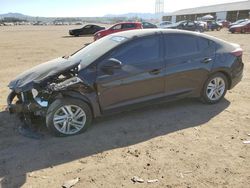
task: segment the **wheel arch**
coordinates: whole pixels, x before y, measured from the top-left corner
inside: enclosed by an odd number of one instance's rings
[[[228,89],[231,89],[232,81],[229,71],[221,69],[217,70],[216,70],[212,72],[209,76],[209,77],[217,73],[221,73],[226,76],[228,83]]]
[[[57,94],[54,98],[57,99],[63,98],[65,97],[78,99],[83,101],[88,104],[91,110],[93,117],[97,117],[102,115],[101,114],[99,106],[98,101],[96,101],[96,97],[91,94],[88,94],[84,95],[78,92],[74,91],[61,91],[61,92]]]

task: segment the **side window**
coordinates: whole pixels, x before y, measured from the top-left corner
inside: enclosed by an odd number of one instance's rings
[[[135,28],[135,24],[129,23],[125,24],[123,24],[122,29],[126,29]]]
[[[216,44],[211,40],[204,38],[200,37],[198,40],[198,47],[200,52],[204,54],[205,52],[205,54],[209,54],[209,53],[211,54],[215,52],[216,48]]]
[[[122,27],[122,25],[120,24],[115,26],[111,29],[116,30],[120,30]]]
[[[198,45],[199,51],[203,51],[208,49],[210,44],[210,41],[207,39],[200,37],[198,40]]]
[[[131,65],[147,63],[151,63],[155,60],[158,60],[160,56],[159,36],[152,36],[154,37],[141,38],[124,45],[113,54],[112,57],[117,59],[123,63],[124,64]]]
[[[175,34],[177,35],[165,35],[165,41],[164,39],[165,44],[165,48],[166,52],[165,53],[167,57],[171,58],[180,56],[184,56],[193,54],[198,52],[197,37],[196,37],[189,35]]]
[[[91,28],[91,25],[88,25],[84,27],[87,29]]]
[[[187,26],[191,27],[195,25],[193,22],[189,22],[188,21]]]

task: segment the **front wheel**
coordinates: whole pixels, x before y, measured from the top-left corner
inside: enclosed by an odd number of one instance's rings
[[[46,122],[47,126],[51,133],[55,135],[56,136],[69,136],[78,134],[83,132],[90,126],[92,119],[92,113],[90,108],[88,104],[80,100],[72,98],[61,98],[63,99],[58,99],[56,100],[49,106],[46,117]]]
[[[228,81],[225,75],[221,73],[216,73],[208,78],[203,87],[202,93],[201,94],[201,98],[203,102],[210,104],[214,104],[220,101],[225,95],[228,89]]]

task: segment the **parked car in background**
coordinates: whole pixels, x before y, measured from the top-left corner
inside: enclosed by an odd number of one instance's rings
[[[75,29],[69,30],[69,34],[74,36],[87,35],[93,34],[101,30],[104,30],[105,28],[106,27],[102,27],[97,25],[85,25],[85,26],[79,29]]]
[[[220,31],[223,27],[222,23],[220,23],[214,20],[211,20],[207,21],[207,25],[209,31],[210,30],[214,31],[215,30]]]
[[[104,30],[102,30],[94,34],[94,39],[95,41],[101,38],[110,34],[119,32],[124,31],[138,29],[143,29],[143,27],[142,23],[138,22],[121,22],[123,23],[118,23],[114,25],[108,29]]]
[[[237,33],[235,32],[239,33],[243,33],[250,32],[250,20],[247,21],[239,23],[241,24],[234,25],[229,28],[229,31],[232,33]]]
[[[231,23],[229,21],[225,20],[220,20],[216,22],[223,24],[222,25],[222,27],[224,27],[228,28]]]
[[[154,24],[147,22],[142,22],[142,25],[144,29],[152,28],[156,28],[158,27]]]
[[[183,20],[185,21],[182,21],[169,25],[164,28],[169,29],[178,29],[191,31],[204,32],[204,27],[197,22],[195,21]]]
[[[229,28],[234,25],[237,25],[244,22],[248,21],[250,19],[239,19],[241,20],[237,20],[237,21],[230,24],[229,23]]]
[[[172,22],[168,21],[164,21],[160,23],[156,26],[159,28],[165,28],[167,26],[172,24]]]
[[[85,131],[91,124],[92,119],[106,114],[134,108],[146,103],[152,103],[188,97],[200,97],[204,103],[213,104],[217,103],[223,98],[227,91],[231,89],[241,80],[244,65],[242,61],[242,50],[239,45],[230,43],[211,36],[193,32],[169,29],[144,29],[116,33],[94,42],[70,56],[53,60],[30,69],[19,75],[9,83],[10,93],[8,97],[8,108],[11,113],[16,113],[29,125],[38,117],[46,118],[46,124],[50,131],[57,136],[68,136],[78,134]]]
[[[204,30],[205,32],[207,29],[207,22],[203,21],[193,21],[195,22],[200,26],[205,29]]]

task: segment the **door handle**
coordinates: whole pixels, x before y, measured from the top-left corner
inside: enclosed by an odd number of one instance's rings
[[[211,62],[213,60],[210,58],[204,58],[201,62],[206,64]]]
[[[148,72],[151,73],[149,74],[156,75],[158,74],[162,71],[159,69],[154,69]]]

